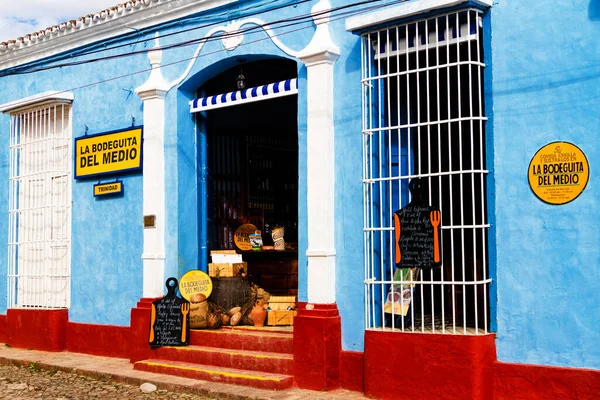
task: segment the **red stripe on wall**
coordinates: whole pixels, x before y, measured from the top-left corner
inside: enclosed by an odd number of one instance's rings
[[[374,331],[366,331],[365,336],[364,370],[365,378],[365,395],[383,399],[451,399],[488,400],[493,398],[493,368],[496,357],[494,335],[482,335],[478,336],[431,334]]]
[[[8,338],[7,329],[7,319],[6,315],[0,315],[0,343],[6,343]]]
[[[495,399],[504,400],[552,399],[557,400],[576,399],[580,400],[587,399],[600,399],[600,371],[596,370],[569,368],[497,362],[495,366],[494,385]]]
[[[51,351],[64,351],[66,342],[66,325],[68,318],[68,313],[66,309],[52,310],[20,309],[9,309],[7,312],[7,344],[20,348],[30,348],[38,350]]]
[[[364,353],[360,352],[346,351],[341,352],[340,360],[341,368],[340,367],[341,388],[349,390],[363,392],[364,388]]]
[[[101,325],[67,322],[67,342],[66,351],[112,357],[129,358],[130,329],[128,327],[109,325]]]

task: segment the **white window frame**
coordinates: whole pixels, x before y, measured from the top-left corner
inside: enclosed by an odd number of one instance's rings
[[[485,114],[483,86],[482,10],[474,8],[464,8],[421,16],[415,15],[465,1],[426,0],[408,2],[397,7],[346,21],[348,30],[364,29],[377,26],[361,35],[363,106],[363,176],[364,198],[365,303],[366,329],[394,330],[406,332],[479,335],[489,333],[489,286],[491,282],[487,266],[488,221],[485,182],[488,171],[485,167]],[[441,273],[422,269],[399,280],[392,279],[395,270],[392,213],[409,202],[408,183],[412,178],[421,178],[431,185],[440,187],[429,191],[428,204],[447,210],[460,209],[457,216],[454,211],[442,213],[442,248],[448,253],[442,260]],[[385,312],[384,308],[391,286],[409,294],[408,316],[397,318]],[[457,87],[461,87],[461,77],[469,82],[467,92],[451,92],[451,68],[457,71]],[[415,16],[407,22],[381,27],[381,23],[409,16]],[[445,157],[449,167],[442,167],[443,135],[448,135]],[[445,51],[445,64],[432,65],[429,55],[433,50],[437,64]],[[467,111],[461,115],[461,95],[469,97]],[[440,90],[440,72],[443,68],[448,88]],[[426,93],[418,93],[423,73],[427,82]],[[415,78],[416,93],[411,96],[409,78]],[[463,61],[460,46],[468,46],[468,58]],[[429,100],[430,90],[437,91],[436,101]],[[450,111],[451,104],[457,104],[458,116]],[[448,108],[445,118],[440,108],[440,96],[441,105]],[[467,321],[467,311],[474,314],[473,320]],[[431,73],[437,78],[430,87]],[[396,101],[390,99],[394,92],[398,96]],[[458,152],[450,149],[458,143]],[[427,160],[428,165],[421,165],[421,159]],[[415,95],[417,104],[410,104]],[[484,306],[478,310],[479,299]],[[401,307],[406,306],[400,295]],[[418,63],[425,58],[425,66]],[[458,21],[466,15],[466,21]],[[462,68],[469,70],[466,76]]]
[[[0,106],[0,112],[10,114],[8,240],[7,303],[8,308],[42,308],[46,309],[69,308],[71,295],[71,250],[72,158],[72,93],[48,92]]]

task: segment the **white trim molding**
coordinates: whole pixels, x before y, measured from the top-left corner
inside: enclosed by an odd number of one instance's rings
[[[22,109],[28,108],[34,105],[39,106],[50,102],[55,103],[72,103],[74,99],[74,94],[71,92],[48,91],[0,105],[0,113],[5,113],[18,111]]]
[[[346,19],[346,31],[356,31],[391,22],[400,19],[439,9],[443,9],[457,6],[469,3],[482,7],[487,8],[491,7],[493,0],[415,0],[404,2],[395,6],[388,7],[369,13],[359,15]]]
[[[308,303],[326,304],[335,303],[336,279],[335,221],[334,217],[335,195],[335,173],[334,156],[335,152],[333,107],[334,65],[340,54],[340,49],[332,40],[328,27],[330,4],[328,0],[321,0],[311,10],[317,29],[310,43],[299,53],[298,58],[303,61],[307,68],[307,180],[308,248],[306,252],[308,260]]]
[[[292,57],[299,58],[299,52],[293,50],[286,46],[267,25],[264,21],[257,18],[249,18],[241,21],[232,21],[225,25],[216,27],[210,30],[205,36],[206,39],[200,42],[194,54],[185,70],[180,77],[174,80],[170,85],[173,87],[179,85],[189,74],[198,58],[201,51],[208,39],[217,33],[222,32],[231,35],[239,31],[244,25],[253,25],[260,26],[270,38],[273,43],[283,52]],[[224,48],[229,51],[233,50],[242,44],[244,39],[244,33],[233,36],[228,36],[222,39],[222,43]]]
[[[143,101],[144,122],[143,161],[143,215],[155,215],[155,229],[143,229],[143,297],[148,298],[162,297],[164,293],[165,261],[166,257],[165,244],[166,222],[165,189],[165,154],[164,145],[165,123],[165,97],[170,87],[162,74],[160,67],[162,56],[157,33],[154,47],[148,51],[148,56],[152,69],[147,81],[135,90],[138,95]]]

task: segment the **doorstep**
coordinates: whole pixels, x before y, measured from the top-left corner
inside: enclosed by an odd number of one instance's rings
[[[291,400],[317,400],[334,399],[340,400],[367,399],[361,393],[344,390],[338,390],[327,392],[318,392],[294,388],[278,391],[267,390],[222,383],[203,381],[181,377],[135,370],[128,359],[104,357],[78,353],[64,352],[50,352],[12,348],[0,343],[0,364],[7,365],[28,365],[34,362],[38,368],[76,373],[102,379],[110,378],[114,381],[137,385],[147,382],[154,384],[160,390],[198,394],[212,397],[232,399]]]

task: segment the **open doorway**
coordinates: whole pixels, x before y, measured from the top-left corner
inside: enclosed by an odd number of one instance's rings
[[[204,164],[199,168],[206,168],[206,214],[198,217],[207,219],[205,239],[209,258],[203,262],[210,262],[210,250],[236,250],[247,264],[248,279],[273,295],[297,295],[298,284],[297,265],[298,219],[298,160],[297,95],[276,98],[215,109],[198,114],[198,122],[206,134],[206,156]],[[209,97],[238,90],[239,76],[243,75],[246,88],[252,88],[297,77],[297,65],[293,60],[275,59],[247,62],[241,59],[239,65],[223,72],[204,84],[198,91],[199,97]],[[243,224],[252,224],[260,232],[264,246],[273,245],[271,232],[276,228],[284,228],[285,248],[278,250],[268,247],[257,249],[242,249],[236,244],[235,233]]]

